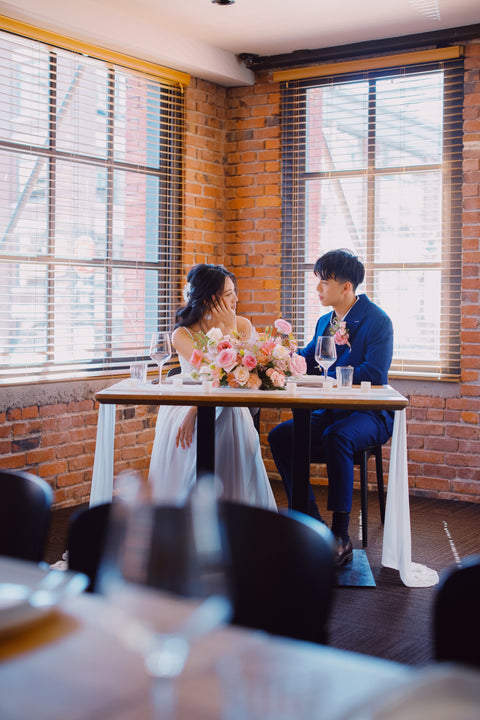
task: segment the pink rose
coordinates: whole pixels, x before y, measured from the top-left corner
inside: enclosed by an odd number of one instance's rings
[[[233,348],[226,348],[219,353],[217,359],[217,363],[219,367],[220,367],[228,373],[236,366],[237,362],[237,351]]]
[[[232,345],[228,340],[224,339],[220,341],[217,346],[217,349],[219,352],[225,349],[231,348],[233,346]]]
[[[350,344],[348,340],[349,336],[349,332],[346,326],[346,321],[341,321],[339,328],[334,335],[334,340],[337,345],[344,345],[346,344],[350,346]]]
[[[245,354],[242,360],[242,364],[249,370],[253,370],[256,366],[257,365],[257,361],[253,355],[249,353],[248,353],[246,354]]]
[[[270,379],[272,383],[275,387],[282,388],[285,386],[286,379],[284,374],[270,367],[266,372],[267,375]]]
[[[288,335],[292,332],[292,328],[291,324],[287,321],[283,319],[280,318],[275,321],[274,325],[275,327],[281,334]]]
[[[193,351],[189,361],[191,365],[192,365],[198,369],[201,367],[204,357],[203,353],[196,348]]]
[[[307,366],[305,358],[302,356],[297,354],[293,354],[289,360],[289,369],[293,376],[300,376],[305,374],[307,370]]]

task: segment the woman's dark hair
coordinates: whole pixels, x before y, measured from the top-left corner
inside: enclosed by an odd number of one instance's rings
[[[350,251],[341,249],[327,252],[316,261],[314,268],[315,275],[323,280],[334,279],[341,283],[347,281],[351,282],[354,290],[363,282],[365,274],[364,266],[357,256]]]
[[[177,310],[175,328],[180,327],[190,326],[198,322],[212,303],[212,297],[220,298],[224,290],[225,282],[227,277],[231,279],[237,291],[237,282],[234,274],[221,265],[205,264],[197,264],[189,272],[187,276],[187,282],[185,296],[186,304]]]

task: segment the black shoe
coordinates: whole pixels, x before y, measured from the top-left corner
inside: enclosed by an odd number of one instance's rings
[[[353,558],[353,549],[352,542],[350,538],[346,541],[341,538],[336,538],[336,549],[335,566],[340,567],[346,564],[351,562]]]

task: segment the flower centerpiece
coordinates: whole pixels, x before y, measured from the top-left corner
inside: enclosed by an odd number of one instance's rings
[[[195,369],[192,373],[193,378],[213,381],[214,387],[248,388],[258,390],[272,390],[285,389],[287,377],[298,377],[305,374],[307,369],[305,359],[296,353],[298,346],[293,336],[291,324],[282,319],[277,319],[272,327],[266,327],[265,331],[249,339],[242,338],[236,333],[224,336],[218,328],[211,328],[208,333],[198,333],[190,362]]]

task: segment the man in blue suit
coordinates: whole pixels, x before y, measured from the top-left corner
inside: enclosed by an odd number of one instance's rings
[[[390,318],[364,294],[356,296],[356,289],[364,280],[364,266],[356,256],[345,250],[329,251],[317,260],[313,271],[318,279],[317,291],[321,306],[329,306],[334,309],[318,319],[313,340],[298,352],[306,358],[308,374],[320,374],[314,355],[318,336],[336,335],[337,360],[329,369],[328,374],[335,377],[337,366],[353,366],[353,384],[359,384],[363,381],[369,381],[374,385],[386,384],[393,351],[393,328]],[[385,443],[391,436],[393,428],[393,411],[349,411],[329,409],[313,411],[311,417],[311,462],[326,463],[328,479],[328,510],[332,510],[332,531],[337,541],[337,564],[342,565],[352,560],[353,548],[348,532],[353,486],[353,457],[355,452],[370,445]],[[293,421],[289,420],[275,427],[268,436],[273,457],[280,474],[290,502],[292,493],[292,439]],[[310,485],[310,514],[322,521],[312,489]]]

